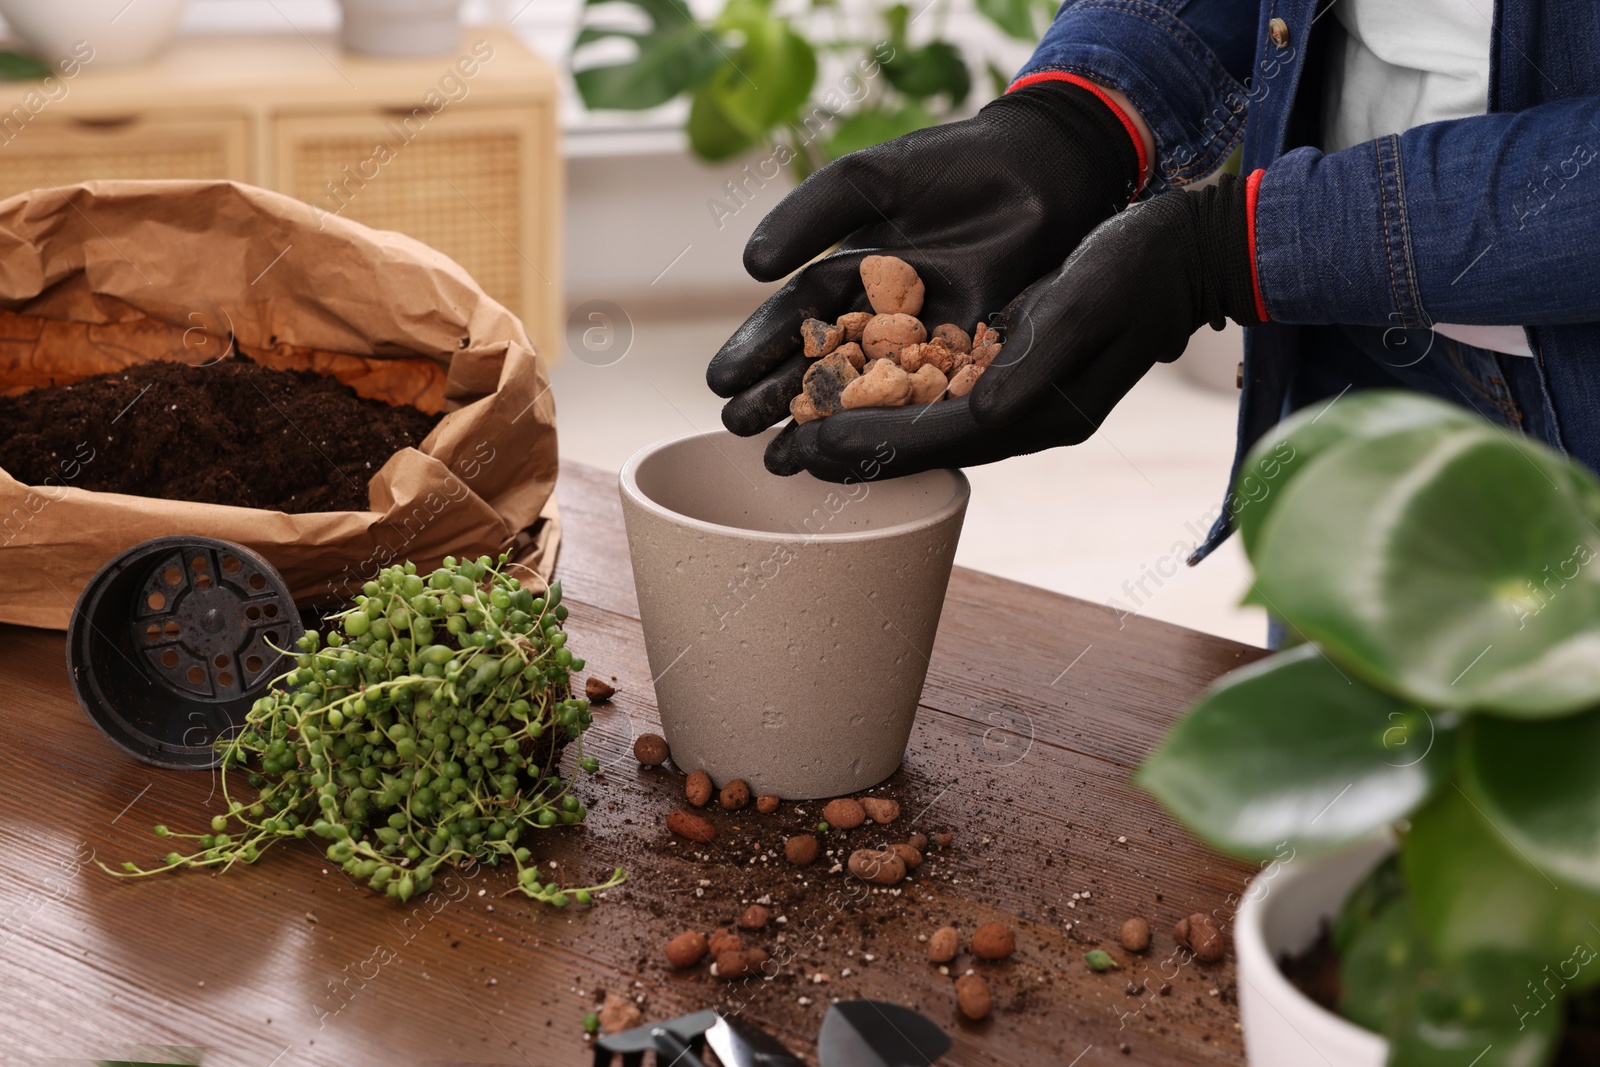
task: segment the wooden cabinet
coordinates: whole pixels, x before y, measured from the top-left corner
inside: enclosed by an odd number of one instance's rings
[[[562,344],[561,219],[562,198],[556,79],[550,68],[507,32],[469,28],[458,48],[436,57],[390,61],[343,55],[331,39],[299,37],[180,38],[163,56],[147,67],[99,72],[91,62],[43,95],[23,83],[0,84],[0,195],[99,178],[226,178],[250,182],[300,198],[322,211],[416,237],[459,261],[491,295],[521,316],[546,360],[559,359]]]

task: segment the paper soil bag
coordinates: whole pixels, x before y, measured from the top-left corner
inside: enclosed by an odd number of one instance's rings
[[[552,572],[560,530],[553,494],[558,464],[554,408],[547,373],[518,318],[486,295],[458,264],[414,239],[328,215],[286,196],[233,182],[106,181],[35,191],[0,201],[0,393],[11,395],[160,358],[204,365],[235,349],[265,366],[335,375],[363,396],[447,413],[419,447],[401,450],[370,478],[368,511],[299,514],[90,491],[72,486],[100,443],[88,440],[45,486],[25,486],[0,469],[0,621],[64,629],[83,585],[105,561],[138,542],[162,535],[199,534],[241,543],[263,554],[284,576],[301,606],[345,600],[386,564],[409,559],[430,570],[443,556],[511,552],[526,583],[541,588]]]

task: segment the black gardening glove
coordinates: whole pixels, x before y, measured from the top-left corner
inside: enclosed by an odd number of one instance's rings
[[[1129,133],[1115,113],[1091,92],[1066,82],[1046,82],[1019,89],[992,102],[971,119],[924,129],[839,159],[819,170],[786,197],[760,224],[745,249],[745,268],[758,280],[774,280],[800,270],[732,335],[711,362],[706,376],[711,390],[729,399],[722,420],[733,433],[752,436],[786,417],[805,370],[799,331],[806,317],[833,321],[848,310],[869,310],[858,266],[868,254],[895,254],[915,266],[927,289],[921,318],[930,327],[950,321],[970,331],[1065,257],[1089,231],[1128,202],[1139,179],[1138,156]],[[807,267],[808,261],[842,241],[840,249]]]
[[[1061,268],[1024,291],[999,317],[1004,343],[1000,354],[966,397],[911,407],[847,410],[781,431],[767,449],[767,467],[778,474],[806,471],[830,480],[861,479],[865,469],[894,477],[934,468],[971,466],[1085,440],[1154,363],[1174,361],[1203,324],[1220,330],[1228,318],[1248,326],[1260,322],[1255,302],[1243,181],[1225,174],[1216,186],[1196,192],[1170,192],[1124,210],[1085,238]]]

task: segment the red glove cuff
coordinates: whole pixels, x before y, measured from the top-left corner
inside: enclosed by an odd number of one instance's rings
[[[1133,142],[1138,164],[1138,178],[1133,197],[1137,196],[1146,184],[1149,164],[1143,140],[1137,128],[1127,113],[1098,86],[1085,78],[1069,72],[1052,70],[1038,72],[1020,77],[1007,88],[1008,93],[1027,86],[1049,81],[1059,81],[1071,84],[1090,92],[1111,110],[1124,127]]]
[[[1264,174],[1264,169],[1257,169],[1246,177],[1245,189],[1246,223],[1252,284],[1256,315],[1261,322],[1269,321],[1259,280],[1257,252],[1256,210],[1260,184]]]

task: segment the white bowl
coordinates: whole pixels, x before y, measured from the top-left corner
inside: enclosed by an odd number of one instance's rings
[[[1278,957],[1300,953],[1316,941],[1324,923],[1332,925],[1352,890],[1394,847],[1388,839],[1378,839],[1330,854],[1272,864],[1253,880],[1236,915],[1234,938],[1237,958],[1238,994],[1246,1055],[1251,1067],[1285,1067],[1315,1064],[1321,1067],[1385,1067],[1388,1051],[1387,1040],[1327,1010],[1304,995],[1284,976],[1277,963]]]
[[[92,70],[144,63],[162,49],[173,37],[188,0],[0,0],[0,12],[13,32],[24,40],[27,50],[53,65],[74,57]]]

